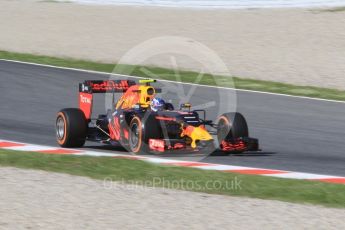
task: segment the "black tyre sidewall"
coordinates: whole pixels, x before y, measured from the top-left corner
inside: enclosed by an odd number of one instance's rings
[[[62,144],[58,143],[63,147],[82,147],[84,144],[86,139],[87,131],[87,122],[84,114],[80,109],[74,108],[68,108],[60,111],[59,114],[63,114],[65,118],[65,122],[66,130],[64,135],[66,136],[65,140]],[[56,118],[58,119],[60,115]]]
[[[141,151],[143,143],[142,140],[143,140],[142,135],[143,137],[142,123],[140,118],[136,116],[134,116],[131,121],[130,123],[129,130],[129,140],[128,147],[129,145],[129,150],[134,153],[139,153]],[[134,149],[132,145],[132,128],[134,124],[136,124],[139,132],[140,132],[138,139],[139,143],[140,142],[136,148]]]
[[[237,113],[233,112],[235,113],[228,113],[222,114],[218,120],[218,125],[220,124],[221,120],[227,120],[227,121],[229,125],[229,131],[227,135],[225,136],[223,135],[219,135],[220,130],[219,129],[217,135],[219,143],[225,139],[230,138],[248,137],[249,136],[248,127],[247,123],[244,117],[241,113]]]
[[[134,152],[132,148],[130,142],[129,144],[129,148],[131,152],[143,154],[150,154],[151,152],[149,146],[149,139],[161,139],[163,138],[161,129],[159,121],[155,120],[155,115],[149,114],[148,115],[142,118],[135,116],[132,119],[130,123],[130,133],[131,131],[132,124],[135,119],[139,119],[140,120],[140,124],[139,128],[141,129],[141,140],[140,149]]]

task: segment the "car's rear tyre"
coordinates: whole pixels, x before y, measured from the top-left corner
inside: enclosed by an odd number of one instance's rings
[[[78,147],[82,147],[85,143],[87,131],[87,122],[84,113],[80,109],[74,108],[69,108],[61,110],[57,115],[56,122],[56,136],[58,144],[63,147],[71,147],[69,148]]]

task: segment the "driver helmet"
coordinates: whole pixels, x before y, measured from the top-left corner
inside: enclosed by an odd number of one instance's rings
[[[155,98],[151,101],[150,105],[152,110],[156,112],[159,111],[164,110],[165,102],[163,99],[159,98]]]

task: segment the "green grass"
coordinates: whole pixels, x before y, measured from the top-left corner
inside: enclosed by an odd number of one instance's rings
[[[330,8],[320,10],[323,12],[344,12],[345,11],[345,7],[333,7],[335,8]]]
[[[145,184],[150,186],[171,188],[170,183],[175,183],[173,188],[207,193],[278,200],[290,202],[314,204],[333,207],[345,208],[345,187],[344,185],[288,179],[282,179],[270,177],[246,175],[213,171],[209,171],[187,168],[168,166],[162,166],[141,161],[101,157],[72,156],[60,155],[47,155],[38,153],[3,150],[0,149],[0,166],[7,166],[30,169],[36,169],[88,177],[95,179],[104,180],[120,181],[126,183]],[[230,186],[237,180],[237,186]],[[214,181],[217,185],[215,187],[211,186]]]
[[[277,82],[246,79],[234,76],[213,76],[206,73],[198,83],[205,85],[219,86],[232,88],[252,90],[285,94],[290,95],[303,96],[315,98],[331,99],[334,100],[345,101],[345,91],[333,89],[307,86],[299,86]],[[49,65],[98,71],[110,73],[114,71],[115,63],[99,63],[85,60],[81,60],[66,58],[60,58],[29,54],[15,53],[3,51],[0,51],[0,59],[6,59],[30,62]],[[115,73],[129,74],[141,77],[152,77],[148,72],[154,73],[157,79],[162,79],[176,81],[176,72],[173,70],[164,68],[148,66],[118,65],[117,64]],[[178,71],[182,82],[195,83],[195,80],[200,73],[189,71]]]

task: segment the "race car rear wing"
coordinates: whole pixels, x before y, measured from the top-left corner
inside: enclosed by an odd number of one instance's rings
[[[96,93],[122,93],[127,91],[129,87],[130,87],[136,84],[135,81],[127,80],[87,80],[83,83],[79,83],[79,107],[84,113],[87,120],[91,119],[93,100],[93,94]]]
[[[88,93],[105,93],[110,92],[110,93],[114,92],[115,93],[124,92],[131,86],[137,84],[133,81],[129,80],[88,80],[83,83],[79,83],[79,92]]]

